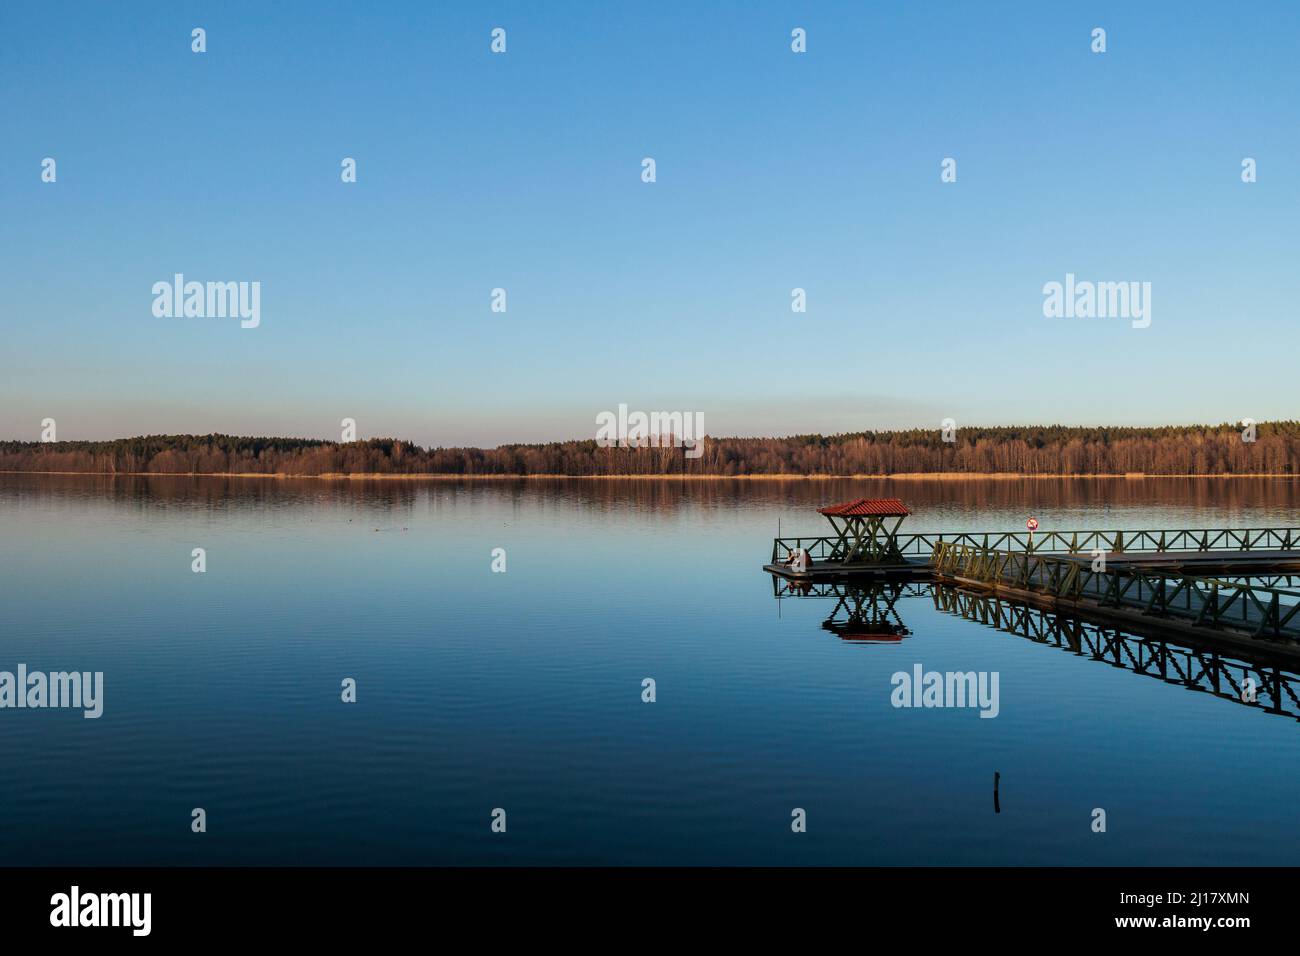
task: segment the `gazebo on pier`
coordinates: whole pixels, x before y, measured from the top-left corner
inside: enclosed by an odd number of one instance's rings
[[[828,519],[835,531],[837,541],[831,552],[830,560],[841,564],[864,563],[884,563],[901,557],[896,540],[898,529],[910,512],[899,498],[860,499],[818,509]]]

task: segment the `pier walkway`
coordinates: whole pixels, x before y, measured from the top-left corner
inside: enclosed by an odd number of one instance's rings
[[[1075,557],[1089,563],[1098,553],[1106,555],[1108,566],[1162,568],[1174,573],[1241,575],[1300,573],[1300,527],[1242,529],[1110,530],[1027,532],[925,532],[894,535],[892,551],[884,541],[872,541],[870,551],[883,557],[872,560],[845,560],[846,549],[841,538],[829,536],[778,537],[773,540],[771,560],[764,570],[792,579],[839,578],[847,575],[886,576],[926,571],[937,544],[945,543],[989,550]],[[799,548],[807,549],[811,562],[805,572],[794,572],[783,562],[788,554]]]

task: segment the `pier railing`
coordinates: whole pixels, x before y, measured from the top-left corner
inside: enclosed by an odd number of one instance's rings
[[[927,556],[941,542],[993,550],[1052,554],[1089,552],[1128,553],[1199,552],[1217,551],[1300,550],[1300,527],[1275,528],[1144,530],[1043,531],[1031,534],[1026,531],[996,532],[925,532],[896,535],[895,542],[898,553],[904,556]],[[788,552],[798,548],[806,548],[814,562],[837,562],[843,560],[841,539],[831,536],[774,538],[772,564],[784,560]]]
[[[932,568],[939,574],[991,585],[1000,584],[1080,604],[1127,609],[1148,615],[1178,619],[1199,626],[1237,630],[1256,638],[1300,641],[1300,590],[1264,587],[1250,583],[1191,577],[1174,577],[1127,568],[1094,569],[1093,564],[1050,555],[989,549],[947,541],[936,542],[931,557]]]

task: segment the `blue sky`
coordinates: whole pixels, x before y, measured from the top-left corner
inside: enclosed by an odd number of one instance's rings
[[[361,437],[393,435],[432,445],[593,437],[597,412],[618,408],[701,411],[709,433],[754,435],[896,427],[1014,423],[1176,423],[1296,417],[1296,264],[1300,257],[1300,7],[1294,4],[1096,3],[221,3],[0,5],[0,437],[35,439],[48,416],[65,439],[205,431],[338,437],[340,418],[355,417]],[[189,279],[262,283],[261,327],[244,331],[235,320],[154,317],[151,286],[179,271]],[[1082,279],[1152,282],[1152,323],[1044,318],[1042,286],[1070,272]],[[490,30],[507,29],[507,54],[490,53]],[[357,159],[358,183],[340,182],[341,158]],[[942,158],[958,160],[958,182],[940,183]],[[1241,183],[1241,159],[1256,158],[1259,182]],[[790,52],[792,28],[807,29],[808,53]],[[489,311],[492,288],[507,289],[508,312]],[[808,312],[790,312],[793,287],[807,289]],[[193,27],[207,29],[207,53],[190,52]],[[1090,32],[1107,29],[1107,53],[1091,53]],[[657,183],[640,182],[644,156],[656,158]],[[57,159],[57,183],[39,180],[45,156]]]

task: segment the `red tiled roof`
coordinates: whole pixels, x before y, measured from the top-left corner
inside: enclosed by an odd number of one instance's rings
[[[822,515],[843,517],[860,516],[906,517],[911,513],[899,498],[888,498],[876,499],[860,498],[849,502],[818,509]]]

